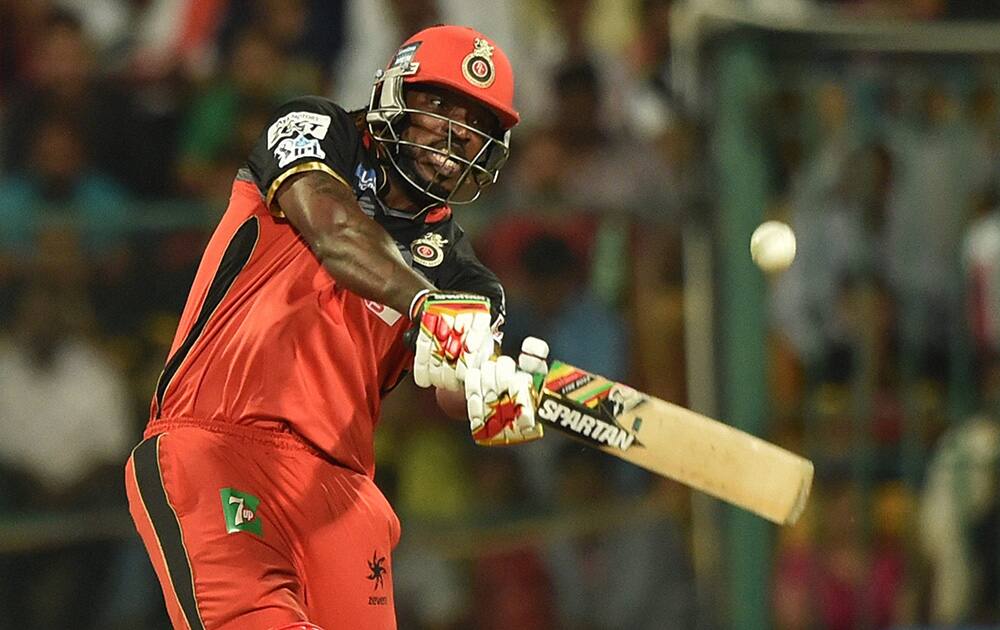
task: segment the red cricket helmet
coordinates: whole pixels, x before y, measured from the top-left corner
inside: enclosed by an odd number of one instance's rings
[[[404,73],[403,83],[427,83],[449,88],[480,102],[496,113],[505,131],[518,124],[520,117],[513,104],[514,92],[514,80],[512,67],[505,53],[490,39],[472,28],[460,26],[442,25],[425,29],[411,36],[399,49],[390,64],[390,68],[401,63],[413,65],[413,73]]]
[[[399,48],[385,70],[379,70],[375,78],[366,118],[373,138],[386,149],[385,154],[397,172],[421,193],[438,202],[456,204],[473,202],[485,187],[495,182],[499,171],[509,155],[509,130],[519,122],[519,115],[513,105],[514,83],[513,73],[508,57],[494,42],[474,29],[460,26],[442,25],[422,30],[407,39]],[[449,151],[406,141],[401,138],[407,116],[410,112],[430,115],[426,112],[408,109],[404,99],[404,86],[410,84],[425,84],[443,87],[481,103],[496,115],[501,127],[499,137],[491,136],[449,118],[449,147],[452,126],[458,126],[484,137],[483,150],[471,159],[466,159]],[[419,178],[399,160],[400,149],[407,146],[443,155],[465,168],[451,192],[435,190],[432,184]]]

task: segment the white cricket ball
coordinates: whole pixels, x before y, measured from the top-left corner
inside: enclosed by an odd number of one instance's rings
[[[785,223],[774,220],[769,220],[758,226],[752,234],[750,242],[750,250],[753,261],[766,273],[773,273],[785,270],[792,264],[796,253],[796,240],[793,230]]]

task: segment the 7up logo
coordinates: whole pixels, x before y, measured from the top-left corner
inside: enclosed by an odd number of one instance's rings
[[[257,512],[260,500],[253,495],[230,488],[221,488],[220,492],[227,529],[227,533],[248,532],[262,536],[262,524]]]

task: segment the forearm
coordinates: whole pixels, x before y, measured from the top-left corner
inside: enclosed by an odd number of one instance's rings
[[[297,229],[326,269],[339,285],[356,294],[380,303],[406,314],[413,296],[423,288],[434,288],[428,281],[406,264],[392,238],[380,225],[363,213],[350,189],[329,175],[317,172],[307,172],[292,178],[279,189],[276,199],[282,210]]]

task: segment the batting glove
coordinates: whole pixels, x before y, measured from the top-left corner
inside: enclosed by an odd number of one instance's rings
[[[511,357],[503,356],[488,361],[479,369],[469,369],[466,375],[465,386],[466,399],[471,432],[476,443],[482,445],[507,445],[532,441],[543,437],[543,426],[536,421],[535,415],[541,383],[547,370],[546,361],[549,346],[537,338],[529,338],[523,343],[518,366]]]
[[[490,301],[487,297],[471,294],[425,291],[416,294],[410,309],[410,318],[418,325],[413,371],[415,383],[421,387],[437,387],[461,392],[468,368],[479,368],[493,354],[494,344],[490,327]]]
[[[548,371],[547,359],[549,352],[549,346],[543,339],[532,337],[527,337],[523,340],[518,360],[519,369],[530,374],[533,380],[533,387],[537,393],[541,391],[543,382]]]

